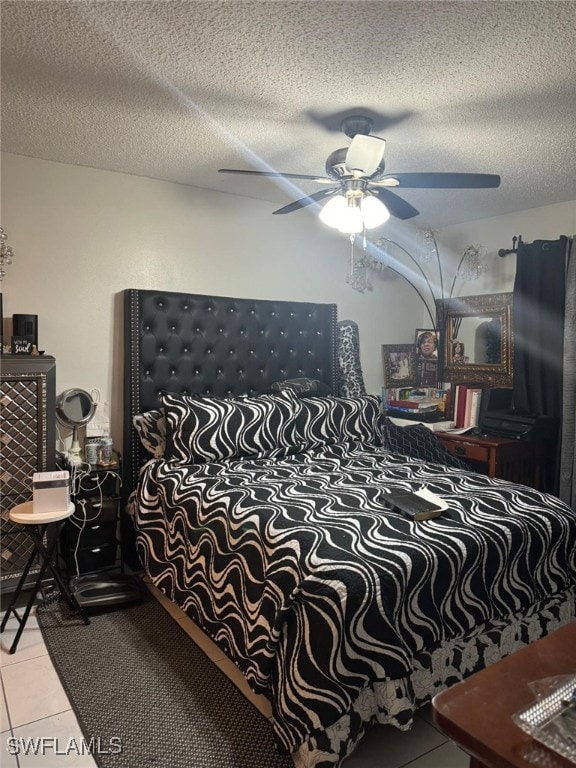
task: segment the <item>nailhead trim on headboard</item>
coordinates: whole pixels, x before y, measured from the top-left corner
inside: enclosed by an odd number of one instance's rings
[[[124,490],[126,498],[136,484],[139,468],[146,457],[132,426],[132,415],[159,407],[161,391],[220,396],[262,393],[275,381],[300,377],[321,379],[337,394],[338,370],[337,342],[337,305],[210,296],[148,290],[127,289],[124,293],[125,391],[124,414]]]

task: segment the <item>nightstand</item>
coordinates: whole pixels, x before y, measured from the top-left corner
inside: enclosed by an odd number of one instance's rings
[[[69,578],[89,573],[97,573],[117,567],[119,551],[119,516],[121,485],[121,470],[119,453],[114,452],[114,462],[111,466],[89,465],[81,465],[72,476],[71,495],[76,507],[75,515],[66,523],[60,538],[60,553],[64,561]]]
[[[485,435],[452,434],[445,432],[437,432],[436,436],[446,450],[455,456],[467,462],[473,470],[494,477],[529,486],[539,490],[546,490],[550,450],[548,444],[539,440],[521,440]]]

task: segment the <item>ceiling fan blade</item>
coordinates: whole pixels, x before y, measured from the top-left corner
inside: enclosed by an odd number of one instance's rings
[[[494,188],[499,186],[501,180],[499,175],[474,173],[408,173],[390,174],[386,177],[373,183],[384,186],[396,186],[404,188],[427,188],[450,189]],[[394,184],[395,179],[399,184]]]
[[[247,170],[229,169],[224,168],[217,171],[220,173],[225,173],[246,175],[270,177],[275,177],[297,179],[304,179],[313,180],[319,183],[328,183],[333,184],[335,180],[328,177],[322,177],[311,175],[275,172]]]
[[[379,199],[384,204],[391,214],[397,218],[404,220],[419,215],[419,211],[406,201],[399,197],[388,189],[380,188],[374,188],[371,183],[369,192]]]
[[[353,138],[346,154],[345,163],[346,169],[355,176],[358,171],[363,176],[371,176],[377,169],[383,160],[385,148],[385,140],[374,136],[360,134],[356,134]]]
[[[309,205],[333,194],[340,189],[336,187],[331,189],[324,189],[309,196],[302,198],[274,211],[273,214],[284,214],[289,213]]]

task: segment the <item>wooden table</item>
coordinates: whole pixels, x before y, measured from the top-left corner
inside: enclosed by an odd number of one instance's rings
[[[576,673],[576,620],[560,629],[501,660],[437,695],[432,702],[433,720],[444,733],[471,756],[470,768],[534,768],[539,765],[548,768],[574,768],[574,764],[566,758],[542,745],[514,724],[511,718],[513,714],[534,702],[534,695],[527,684],[551,676]]]
[[[491,477],[495,477],[530,486],[539,490],[546,490],[547,482],[547,470],[552,449],[540,440],[522,440],[486,435],[452,434],[448,432],[436,432],[436,436],[442,444],[451,454],[468,462],[474,470],[482,472]]]

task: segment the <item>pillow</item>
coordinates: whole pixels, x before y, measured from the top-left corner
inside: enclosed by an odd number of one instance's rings
[[[440,443],[432,430],[421,424],[417,424],[404,427],[397,426],[388,417],[382,417],[379,426],[381,434],[381,444],[387,449],[394,453],[400,454],[430,462],[463,469],[469,469],[468,465],[458,458],[451,455]]]
[[[133,418],[133,425],[144,448],[156,458],[160,458],[164,455],[166,446],[166,422],[164,412],[158,409],[135,415]]]
[[[271,384],[268,391],[271,393],[290,390],[298,397],[317,396],[331,395],[331,391],[330,387],[324,383],[316,379],[306,378],[302,377],[275,382]]]
[[[297,417],[297,430],[302,441],[301,450],[306,450],[345,441],[358,441],[374,444],[377,434],[377,426],[381,401],[377,395],[365,395],[363,396],[346,398],[342,397],[307,397],[300,400],[301,409]]]
[[[252,397],[222,399],[211,397],[198,397],[165,393],[163,399],[166,418],[167,436],[166,458],[184,463],[203,463],[245,456],[268,457],[285,455],[297,446],[296,417],[299,407],[299,402],[290,390],[277,394],[268,394]]]

